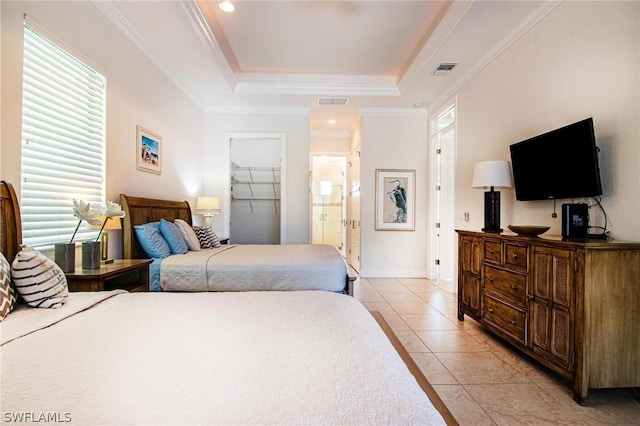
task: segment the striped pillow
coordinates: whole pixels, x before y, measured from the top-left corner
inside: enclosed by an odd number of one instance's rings
[[[8,315],[15,306],[17,299],[11,280],[11,270],[8,262],[4,255],[0,253],[0,321]]]
[[[216,248],[222,246],[217,236],[214,231],[210,228],[201,226],[194,226],[193,229],[195,232],[200,244],[200,247],[203,249]]]
[[[21,251],[17,254],[11,268],[12,278],[17,291],[29,306],[47,308],[59,308],[66,302],[68,295],[68,290],[66,277],[60,267],[42,253],[27,246],[23,246]]]

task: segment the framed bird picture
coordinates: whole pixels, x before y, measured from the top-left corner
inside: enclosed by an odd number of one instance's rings
[[[415,231],[415,170],[400,170],[376,169],[376,187],[375,230]]]

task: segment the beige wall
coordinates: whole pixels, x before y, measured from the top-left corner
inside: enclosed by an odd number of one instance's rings
[[[498,159],[509,160],[509,145],[519,141],[590,116],[594,119],[597,143],[600,148],[600,163],[603,191],[602,203],[608,215],[611,234],[616,239],[640,240],[640,197],[636,197],[640,182],[640,2],[564,2],[458,91],[458,133],[456,187],[456,213],[471,212],[471,222],[457,222],[458,228],[479,229],[483,226],[483,191],[471,188],[473,166],[476,161]],[[511,224],[534,224],[551,226],[550,234],[561,234],[560,204],[571,200],[557,200],[558,219],[552,219],[553,201],[520,202],[515,200],[515,191],[502,189],[502,227]],[[590,209],[592,224],[603,225],[603,216],[595,209]]]
[[[308,205],[309,201],[308,189],[309,185],[309,111],[302,111],[298,113],[214,113],[207,114],[205,122],[204,151],[203,161],[204,167],[204,192],[221,196],[223,213],[213,219],[214,229],[222,235],[229,235],[229,179],[230,175],[228,133],[249,133],[249,132],[284,134],[286,138],[285,169],[285,197],[281,212],[286,224],[282,243],[309,243]]]
[[[427,167],[428,158],[427,117],[425,112],[407,109],[378,111],[374,109],[362,111],[361,153],[361,275],[365,277],[427,277],[427,197],[428,180]],[[415,208],[415,231],[375,231],[375,179],[376,169],[416,169]]]
[[[1,1],[0,5],[2,12],[1,82],[2,86],[1,144],[2,179],[11,181],[19,193],[20,175],[23,19],[24,13],[35,28],[102,74],[107,78],[107,198],[117,202],[120,193],[143,196],[192,201],[202,191],[203,113],[181,92],[137,49],[125,37],[91,2],[11,2]],[[162,136],[163,162],[161,176],[136,170],[136,125],[140,125]],[[119,234],[109,248],[119,248]]]

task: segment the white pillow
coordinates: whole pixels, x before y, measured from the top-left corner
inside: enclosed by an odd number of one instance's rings
[[[21,251],[17,254],[12,264],[11,269],[12,278],[17,291],[29,306],[47,308],[59,308],[66,302],[68,295],[68,289],[66,276],[57,264],[53,261],[38,251],[27,246],[23,246]]]
[[[175,219],[174,223],[176,224],[179,230],[187,244],[190,251],[200,251],[201,247],[198,239],[196,234],[191,226],[185,221],[181,219]]]

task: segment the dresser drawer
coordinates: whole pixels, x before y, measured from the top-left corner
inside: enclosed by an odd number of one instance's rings
[[[483,321],[499,329],[517,340],[525,345],[526,316],[525,312],[520,311],[497,300],[485,295],[484,300],[484,308]]]
[[[484,257],[485,261],[498,264],[502,264],[502,242],[497,241],[484,240]]]
[[[484,266],[484,291],[493,293],[512,300],[516,303],[524,307],[526,303],[526,275],[523,275],[495,268],[488,266]]]
[[[505,265],[516,268],[527,270],[528,268],[528,264],[527,247],[525,246],[510,244],[506,243],[505,246]]]

